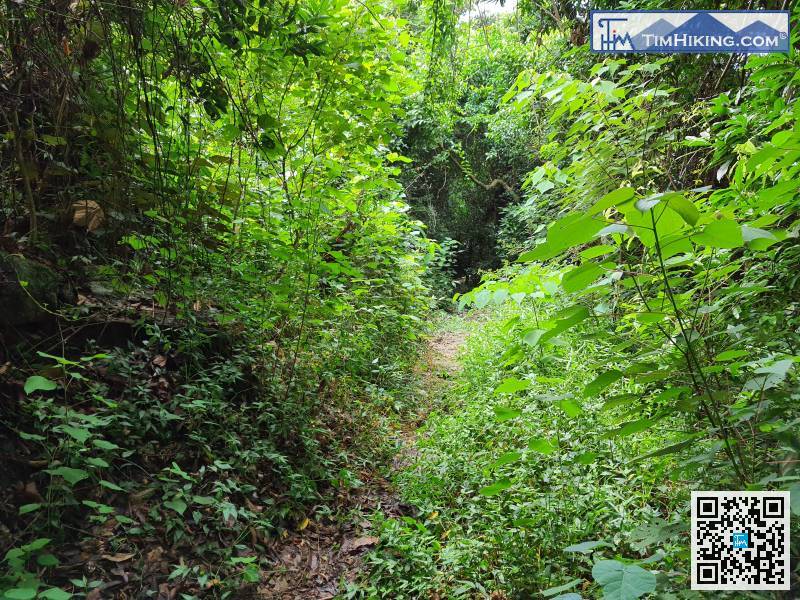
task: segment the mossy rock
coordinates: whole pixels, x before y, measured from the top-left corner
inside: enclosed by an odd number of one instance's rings
[[[58,294],[62,282],[58,274],[50,267],[18,255],[13,255],[0,251],[0,312],[0,328],[23,325],[39,322],[49,318],[46,308],[54,309],[58,301]],[[24,282],[24,289],[20,282]]]

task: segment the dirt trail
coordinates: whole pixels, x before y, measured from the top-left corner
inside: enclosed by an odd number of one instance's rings
[[[255,597],[264,600],[330,600],[337,597],[344,581],[354,582],[362,571],[364,554],[378,543],[378,539],[370,529],[371,525],[364,515],[379,509],[388,517],[402,516],[408,508],[400,503],[394,493],[390,482],[378,473],[369,473],[367,477],[361,477],[365,485],[347,496],[340,496],[337,500],[338,513],[350,515],[344,522],[321,522],[309,521],[302,530],[291,532],[283,539],[275,541],[269,551],[270,557],[274,562],[273,568],[265,575]],[[416,454],[415,443],[415,430],[425,419],[431,399],[441,392],[460,369],[457,354],[466,337],[466,332],[440,331],[429,339],[427,347],[415,369],[419,384],[420,403],[416,415],[411,414],[399,433],[403,444],[393,461],[392,470],[400,470],[411,462]]]

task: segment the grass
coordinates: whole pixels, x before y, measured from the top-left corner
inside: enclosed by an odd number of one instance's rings
[[[679,548],[687,533],[679,525],[689,492],[685,486],[668,481],[659,470],[630,464],[629,458],[665,444],[668,432],[629,436],[623,439],[606,438],[599,433],[626,419],[619,409],[608,409],[601,398],[583,402],[582,390],[595,375],[579,365],[593,364],[604,343],[590,327],[563,338],[547,355],[532,347],[509,345],[509,332],[514,323],[533,321],[533,306],[507,306],[439,321],[438,334],[469,333],[461,358],[463,369],[452,374],[452,382],[431,399],[431,411],[416,435],[416,459],[396,474],[395,480],[402,501],[414,507],[411,515],[393,519],[375,516],[375,524],[381,533],[381,545],[368,559],[371,571],[359,594],[367,598],[539,597],[538,592],[573,582],[565,591],[599,594],[589,575],[594,561],[604,557],[634,562],[661,573],[660,590],[685,585],[685,556]],[[513,394],[498,394],[494,391],[506,378],[532,382],[528,388]]]

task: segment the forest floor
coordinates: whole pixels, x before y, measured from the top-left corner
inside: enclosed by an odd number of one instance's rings
[[[275,541],[270,551],[274,566],[264,577],[256,598],[275,600],[329,600],[335,598],[347,583],[354,584],[365,569],[364,554],[379,543],[368,516],[379,510],[387,518],[401,517],[413,509],[400,502],[391,480],[394,474],[411,465],[416,455],[416,431],[424,423],[431,406],[444,392],[461,367],[457,357],[468,333],[461,327],[453,327],[454,318],[437,327],[429,339],[414,370],[415,380],[413,408],[405,412],[397,424],[397,450],[392,463],[359,475],[364,485],[337,498],[332,517],[317,521],[307,519],[299,529]]]

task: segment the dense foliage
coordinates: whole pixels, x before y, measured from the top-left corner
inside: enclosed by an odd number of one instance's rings
[[[428,306],[424,264],[439,260],[420,223],[409,218],[396,175],[400,155],[392,153],[403,96],[418,87],[406,68],[408,36],[393,9],[348,2],[243,3],[7,3],[0,10],[2,78],[2,177],[4,312],[2,438],[8,453],[0,479],[4,491],[0,543],[7,554],[1,587],[9,598],[110,594],[108,569],[134,556],[136,577],[126,576],[119,593],[155,592],[168,580],[185,595],[226,595],[260,579],[261,548],[332,493],[355,482],[352,446],[372,426],[381,431],[369,403],[395,405],[387,390],[398,384]]]
[[[350,598],[689,598],[688,493],[698,489],[790,489],[798,512],[800,289],[797,212],[800,207],[800,66],[797,55],[599,56],[588,53],[585,4],[567,1],[525,2],[491,18],[470,4],[444,1],[311,0],[245,3],[227,0],[114,4],[87,2],[6,2],[0,9],[0,303],[0,596],[7,599],[271,597],[283,542],[317,522],[333,528],[369,520],[376,535],[338,543],[340,555],[370,548],[358,575],[334,584]],[[437,374],[450,384],[434,386],[413,369],[425,331],[468,336],[459,371]],[[798,47],[798,9],[794,7],[792,47]],[[665,8],[644,1],[624,3],[626,8]],[[386,493],[383,476],[393,479],[396,501]],[[431,320],[437,306],[457,314]]]

